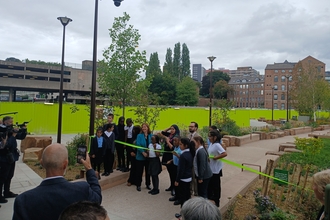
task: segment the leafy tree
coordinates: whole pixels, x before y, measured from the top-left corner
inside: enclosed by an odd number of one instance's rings
[[[186,44],[184,43],[183,42],[182,49],[182,77],[191,76],[190,63],[190,59],[189,50]]]
[[[173,65],[173,76],[180,81],[184,78],[181,75],[182,71],[181,64],[181,47],[180,42],[179,42],[175,44],[174,48]]]
[[[158,57],[158,53],[156,51],[155,53],[151,53],[150,57],[149,64],[146,70],[146,78],[149,78],[147,79],[154,77],[154,76],[162,74],[160,67],[160,62]]]
[[[163,67],[163,71],[165,75],[166,74],[173,76],[173,63],[172,52],[171,48],[168,48],[166,53],[165,62]]]
[[[230,86],[229,86],[227,82],[223,80],[219,80],[221,81],[216,82],[215,86],[214,84],[213,93],[214,97],[218,99],[223,99],[221,98],[227,99],[227,93],[233,91],[233,88]]]
[[[197,105],[198,101],[198,88],[196,85],[195,81],[189,77],[186,77],[182,79],[182,80],[177,86],[176,92],[177,94],[176,100],[178,105],[192,106]]]
[[[212,87],[214,87],[214,86],[218,81],[223,80],[227,82],[228,83],[230,79],[230,78],[227,74],[222,72],[223,71],[214,70],[216,71],[212,71]],[[202,82],[202,87],[200,91],[200,95],[204,96],[205,97],[209,97],[210,77],[210,73],[207,74],[207,75],[203,77]]]
[[[147,64],[146,55],[145,51],[140,52],[137,48],[141,37],[137,29],[133,29],[133,25],[129,25],[126,23],[130,20],[130,16],[124,12],[124,16],[116,18],[109,32],[112,42],[110,46],[104,50],[103,54],[104,58],[99,63],[99,69],[98,67],[99,76],[98,80],[100,88],[102,89],[102,93],[107,94],[115,106],[119,106],[123,108],[123,117],[125,114],[125,106],[128,104],[133,104],[135,100],[136,94],[139,94],[149,86],[148,80],[141,80],[140,72],[144,70]]]
[[[289,87],[289,98],[293,107],[301,114],[309,115],[314,117],[314,121],[316,121],[316,112],[319,107],[324,105],[327,106],[328,101],[325,100],[326,97],[329,97],[330,90],[328,82],[324,78],[314,65],[309,65],[304,68],[299,62],[295,68],[299,71],[293,71],[297,73],[292,76],[293,85],[291,89]]]
[[[149,124],[151,130],[153,131],[156,126],[158,121],[159,121],[160,115],[161,112],[166,110],[167,108],[168,107],[159,105],[159,97],[155,94],[150,93],[146,93],[140,101],[140,104],[134,109],[132,109],[136,118],[134,118],[134,122],[138,124],[147,123]],[[150,104],[154,104],[151,107]]]
[[[8,59],[7,57],[5,61],[13,62],[17,62],[22,63],[22,61],[14,57],[9,57]]]
[[[150,92],[158,95],[159,97],[159,104],[164,105],[174,105],[176,101],[176,91],[177,79],[174,79],[171,75],[167,74],[163,74],[161,75],[159,74],[154,76],[151,82],[149,89]]]

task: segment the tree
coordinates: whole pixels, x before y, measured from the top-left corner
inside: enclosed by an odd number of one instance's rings
[[[191,76],[190,63],[190,59],[189,50],[186,44],[184,43],[183,42],[182,49],[182,77]]]
[[[14,57],[9,57],[8,59],[7,57],[5,61],[13,62],[17,62],[22,63],[22,61]]]
[[[324,78],[320,71],[312,64],[304,65],[300,62],[296,65],[294,73],[292,77],[293,85],[291,89],[289,87],[289,98],[293,107],[301,114],[312,116],[316,122],[316,112],[318,108],[324,105],[327,106],[326,98],[329,97],[330,90],[328,82]]]
[[[159,96],[159,104],[164,105],[174,105],[176,102],[176,91],[177,79],[174,79],[171,75],[167,74],[158,74],[153,77],[149,88],[149,92],[156,94]]]
[[[214,86],[218,81],[223,80],[227,82],[228,83],[230,79],[230,77],[226,74],[221,71],[216,70],[212,72],[212,87],[214,87]],[[207,74],[207,75],[203,77],[202,82],[202,87],[200,91],[200,95],[204,96],[205,97],[209,97],[210,79],[210,73]]]
[[[192,106],[197,105],[198,101],[198,88],[194,80],[189,77],[186,77],[182,79],[182,80],[177,86],[176,92],[177,96],[176,100],[178,105]]]
[[[173,63],[172,52],[171,48],[168,48],[166,53],[165,62],[163,67],[163,71],[165,75],[166,74],[173,76]]]
[[[154,76],[162,74],[160,67],[160,62],[158,57],[158,53],[156,51],[155,53],[151,53],[150,57],[149,64],[146,70],[146,78],[148,78],[149,79],[154,77]]]
[[[179,41],[178,43],[176,43],[174,47],[173,64],[173,77],[174,77],[180,81],[184,78],[181,75],[182,71],[181,62],[181,46]]]
[[[219,80],[221,81],[216,82],[215,86],[214,84],[213,93],[214,97],[218,99],[227,99],[227,93],[230,92],[234,91],[232,87],[227,84],[229,83],[224,80]]]
[[[142,91],[148,88],[149,84],[148,80],[141,80],[140,74],[145,68],[147,64],[146,55],[145,51],[140,52],[137,48],[141,37],[137,29],[133,29],[133,25],[129,25],[126,23],[130,20],[130,16],[124,12],[124,16],[116,18],[109,32],[112,42],[108,48],[104,50],[103,54],[104,58],[99,63],[98,73],[99,73],[98,81],[103,93],[109,95],[110,100],[117,106],[123,107],[123,117],[125,114],[125,107],[127,104],[131,104],[135,101],[136,95],[142,93]]]

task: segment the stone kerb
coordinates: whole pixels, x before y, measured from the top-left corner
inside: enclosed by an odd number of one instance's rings
[[[305,127],[292,128],[291,131],[293,131],[293,134],[291,132],[291,135],[294,135],[302,134],[310,132],[312,132],[312,127],[307,126]]]
[[[235,138],[235,146],[239,146],[252,142],[260,140],[260,135],[258,134],[247,134],[249,135],[240,136]]]
[[[41,148],[43,149],[52,143],[52,137],[50,136],[41,136],[27,135],[26,138],[21,141],[20,148],[20,150],[23,154],[27,148]]]

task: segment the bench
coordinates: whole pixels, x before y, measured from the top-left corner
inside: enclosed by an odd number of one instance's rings
[[[23,157],[23,162],[30,161],[40,161],[41,159],[41,158],[44,148],[29,148],[25,150]]]
[[[283,151],[287,148],[296,148],[296,145],[295,144],[287,143],[283,143],[279,145],[279,147],[278,151]]]

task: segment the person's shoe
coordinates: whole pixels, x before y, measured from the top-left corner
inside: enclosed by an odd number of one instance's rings
[[[153,188],[152,190],[148,191],[149,194],[152,194],[154,190]]]
[[[171,191],[173,189],[170,187],[166,189],[164,190],[166,191]]]
[[[182,203],[178,200],[177,200],[172,204],[176,205],[180,205]]]
[[[118,166],[116,169],[117,170],[121,170],[121,167]]]
[[[175,214],[175,218],[179,219],[181,216],[181,214],[177,213]]]
[[[151,193],[151,195],[154,195],[159,194],[159,189],[157,190],[153,190]]]
[[[152,190],[151,189],[150,185],[146,185],[146,187],[148,190]]]
[[[105,176],[106,172],[105,172],[100,175]]]
[[[112,171],[111,169],[109,173],[113,173],[113,169]]]
[[[12,192],[7,192],[9,193],[4,193],[4,198],[14,198],[18,196],[19,195]]]
[[[172,202],[177,200],[176,196],[172,196],[174,197],[169,198],[169,202],[170,200]]]
[[[173,188],[171,191],[171,195],[174,196],[175,196],[175,190]]]
[[[123,168],[122,172],[129,172],[129,169],[127,168]]]
[[[137,191],[141,191],[141,187],[139,186],[136,187]]]
[[[7,203],[9,201],[3,197],[0,197],[0,203]]]
[[[106,172],[104,176],[109,176],[111,174],[107,172],[107,174]]]

